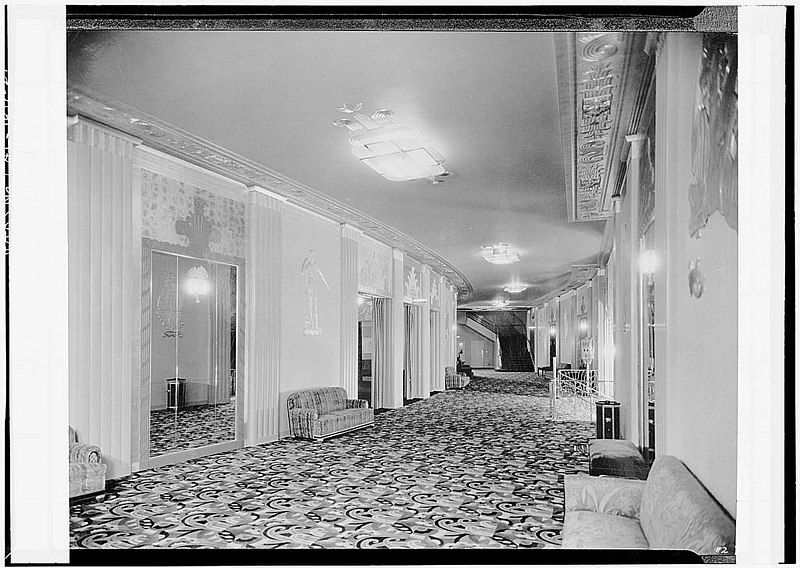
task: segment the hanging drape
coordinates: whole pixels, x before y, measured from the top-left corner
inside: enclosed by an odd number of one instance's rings
[[[427,323],[421,321],[421,308],[418,306],[406,306],[406,321],[405,332],[406,336],[405,340],[406,350],[406,375],[405,379],[406,389],[406,398],[410,399],[423,397],[422,378],[422,339],[421,326]]]
[[[392,370],[391,346],[392,342],[391,333],[391,311],[390,300],[386,298],[373,298],[373,388],[373,408],[385,408],[388,403],[388,395],[391,391],[390,385]]]

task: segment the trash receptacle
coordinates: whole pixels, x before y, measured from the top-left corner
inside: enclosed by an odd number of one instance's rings
[[[613,401],[602,400],[596,402],[596,439],[620,439],[620,403]]]
[[[167,379],[166,385],[167,395],[167,408],[183,408],[185,405],[185,390],[186,392],[185,384],[186,380],[181,378],[173,378]]]

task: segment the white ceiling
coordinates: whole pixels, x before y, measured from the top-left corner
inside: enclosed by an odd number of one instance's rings
[[[567,223],[564,173],[559,128],[553,33],[420,32],[75,32],[68,40],[68,82],[103,93],[317,189],[395,227],[442,255],[467,276],[475,290],[469,305],[483,305],[502,292],[502,287],[514,278],[532,285],[525,293],[510,296],[523,305],[567,282],[571,264],[594,263],[600,246],[603,223]],[[382,178],[350,155],[347,129],[333,127],[333,120],[345,116],[335,109],[343,103],[363,103],[366,114],[381,108],[393,109],[396,121],[418,128],[447,159],[446,167],[454,173],[442,185],[431,185],[428,181],[392,182]],[[505,241],[521,252],[521,262],[505,266],[490,265],[480,257],[481,245]]]

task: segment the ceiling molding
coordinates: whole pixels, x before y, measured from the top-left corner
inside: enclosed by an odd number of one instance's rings
[[[100,94],[74,86],[67,86],[67,114],[82,116],[137,138],[145,145],[214,172],[248,187],[258,186],[284,197],[292,204],[303,207],[328,219],[356,227],[368,235],[394,248],[400,249],[413,258],[429,266],[456,286],[459,301],[467,301],[473,292],[472,285],[463,273],[438,254],[396,229],[299,182],[225,149],[134,108]]]
[[[570,277],[567,283],[557,289],[550,292],[536,299],[532,305],[537,308],[542,306],[551,300],[556,299],[575,290],[590,281],[597,273],[599,267],[595,264],[589,264],[585,265],[572,265],[571,270]]]

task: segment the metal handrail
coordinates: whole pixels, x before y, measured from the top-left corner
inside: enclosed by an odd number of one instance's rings
[[[601,398],[609,398],[597,389],[599,374],[597,370],[575,369],[560,369],[550,383],[550,407],[551,417],[555,420],[567,419],[592,421],[594,412],[594,403]]]

